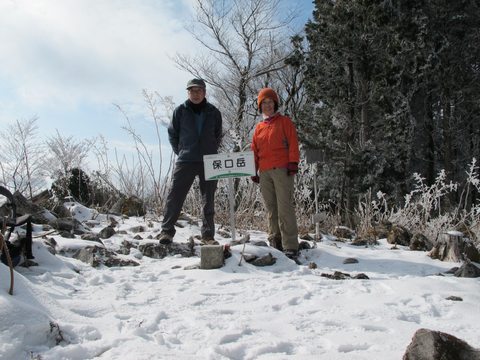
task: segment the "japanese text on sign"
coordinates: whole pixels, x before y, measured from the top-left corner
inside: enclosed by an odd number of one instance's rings
[[[204,160],[205,180],[216,180],[221,178],[236,177],[251,176],[255,175],[255,167],[253,153],[252,151],[245,152],[227,153],[207,155],[204,156]]]

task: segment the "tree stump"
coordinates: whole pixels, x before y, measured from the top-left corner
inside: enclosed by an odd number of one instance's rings
[[[442,261],[459,262],[463,261],[462,249],[463,247],[463,233],[456,231],[449,231],[446,233],[441,234],[436,244],[430,252],[429,256],[434,259],[438,259]]]

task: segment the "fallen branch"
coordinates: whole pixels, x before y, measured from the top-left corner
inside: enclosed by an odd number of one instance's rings
[[[49,235],[53,233],[57,232],[56,228],[55,230],[47,231],[49,232],[44,232],[44,233],[33,236],[33,238],[39,238],[43,237],[47,235]]]

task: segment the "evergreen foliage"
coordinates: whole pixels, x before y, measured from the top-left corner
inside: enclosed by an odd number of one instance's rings
[[[302,114],[297,120],[300,139],[310,148],[322,149],[327,154],[321,181],[321,195],[325,200],[332,199],[343,209],[345,214],[351,213],[358,198],[369,190],[381,191],[391,196],[390,201],[399,204],[412,185],[410,175],[417,171],[431,184],[440,170],[445,168],[448,178],[457,181],[465,180],[468,162],[479,156],[480,96],[479,68],[480,8],[476,1],[421,1],[317,0],[312,20],[305,26],[309,50],[305,62],[305,86],[307,101]]]
[[[90,178],[84,171],[78,168],[73,168],[68,172],[67,176],[63,176],[53,182],[52,186],[52,190],[55,195],[56,199],[63,199],[68,196],[72,196],[76,200],[83,204],[90,205],[91,191]]]

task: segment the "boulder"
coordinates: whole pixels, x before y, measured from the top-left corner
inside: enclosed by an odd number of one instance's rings
[[[73,258],[75,258],[89,264],[94,267],[102,265],[109,267],[126,266],[137,266],[140,264],[132,260],[119,258],[116,253],[108,250],[104,248],[96,246],[90,246],[79,250],[73,254]]]
[[[20,192],[16,191],[13,195],[14,200],[16,207],[17,217],[22,215],[29,214],[32,216],[32,222],[38,224],[47,224],[51,220],[55,218],[54,215],[44,208],[35,204],[24,197]],[[11,217],[11,208],[5,204],[0,207],[0,217]]]
[[[140,226],[135,226],[128,229],[129,231],[134,233],[145,232],[146,230],[144,226],[138,225]]]
[[[403,360],[480,360],[480,351],[472,347],[464,341],[449,334],[427,329],[418,329],[415,333],[403,357]]]
[[[102,229],[99,233],[99,237],[103,239],[107,239],[111,237],[116,234],[115,229],[111,226],[109,225]]]
[[[59,231],[63,231],[72,232],[77,235],[81,235],[85,233],[87,230],[79,221],[74,218],[57,218],[59,219],[54,219],[48,222],[48,225],[55,229]]]
[[[480,270],[477,266],[472,263],[467,261],[458,269],[454,272],[455,277],[460,277],[475,278],[480,277]]]
[[[138,246],[138,250],[145,256],[150,257],[156,259],[160,259],[164,258],[169,255],[180,255],[183,257],[190,257],[195,256],[193,239],[187,243],[178,243],[174,242],[168,245],[164,245],[156,243],[152,243],[142,244]]]
[[[411,234],[405,227],[398,225],[394,225],[388,234],[387,239],[388,243],[393,244],[395,244],[405,246],[409,246],[412,235]]]
[[[144,201],[135,196],[125,197],[121,198],[114,204],[110,210],[111,213],[116,214],[120,214],[128,216],[143,216],[146,214]]]
[[[420,233],[415,233],[412,237],[410,241],[410,250],[415,251],[428,251],[432,249],[433,245],[428,239],[427,237]]]
[[[102,243],[102,242],[99,235],[100,234],[89,232],[81,235],[81,239],[84,240],[92,241]]]
[[[357,236],[356,235],[355,231],[351,229],[344,226],[338,226],[334,228],[333,235],[337,237],[340,240],[351,240],[355,238]]]
[[[276,263],[276,259],[271,253],[267,253],[269,254],[259,257],[258,257],[250,262],[252,265],[260,267],[269,266],[275,265],[274,264]]]

